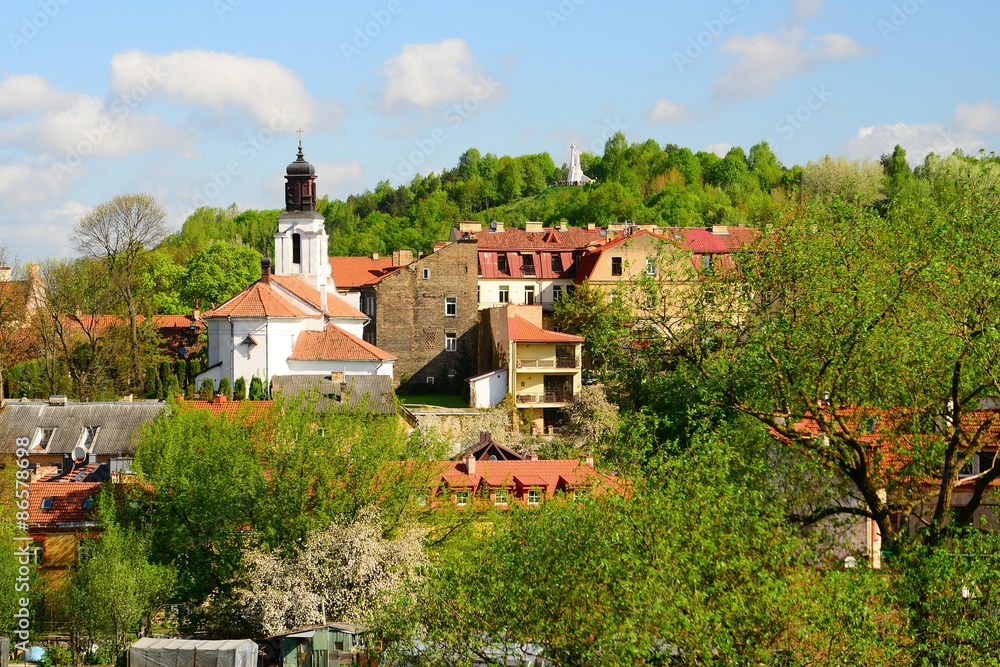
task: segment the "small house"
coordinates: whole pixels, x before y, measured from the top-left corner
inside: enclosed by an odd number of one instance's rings
[[[280,650],[279,663],[280,667],[332,667],[338,665],[353,665],[363,645],[364,626],[342,623],[327,623],[296,628],[270,639],[280,641]]]

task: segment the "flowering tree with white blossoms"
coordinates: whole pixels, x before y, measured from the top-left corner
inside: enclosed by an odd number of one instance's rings
[[[322,622],[324,606],[327,618],[345,622],[360,622],[370,618],[397,595],[405,593],[417,580],[419,570],[426,560],[420,535],[412,530],[390,539],[384,538],[382,522],[375,511],[363,510],[354,521],[342,524],[334,522],[324,529],[311,532],[293,557],[283,558],[265,549],[253,550],[246,555],[246,586],[240,592],[240,598],[252,619],[268,634],[275,634],[298,626]]]

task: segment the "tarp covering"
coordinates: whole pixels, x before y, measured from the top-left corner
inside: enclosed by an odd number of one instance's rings
[[[258,659],[258,645],[249,639],[221,641],[143,638],[132,644],[129,650],[129,667],[257,667]]]

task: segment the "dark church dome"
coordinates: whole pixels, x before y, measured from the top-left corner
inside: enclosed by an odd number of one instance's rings
[[[304,157],[301,144],[300,142],[297,155],[297,159],[293,162],[289,164],[286,170],[286,175],[291,176],[311,176],[315,175],[315,169],[313,165],[305,160]]]

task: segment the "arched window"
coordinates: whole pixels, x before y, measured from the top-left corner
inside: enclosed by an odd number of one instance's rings
[[[301,235],[295,232],[292,236],[292,263],[297,264],[301,263]]]

